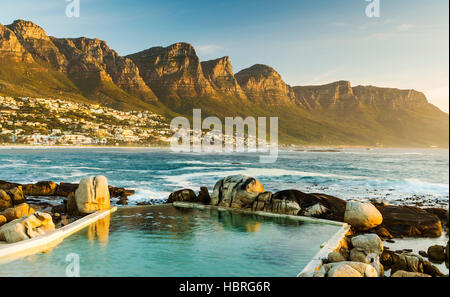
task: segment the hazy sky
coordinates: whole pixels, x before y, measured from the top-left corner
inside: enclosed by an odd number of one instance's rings
[[[449,0],[380,0],[380,18],[368,18],[365,13],[366,0],[175,0],[80,0],[80,18],[68,18],[65,13],[66,0],[0,0],[0,23],[8,24],[17,19],[26,19],[35,22],[44,28],[49,35],[60,37],[96,37],[104,40],[122,56],[158,45],[166,46],[179,41],[193,43],[202,61],[230,55],[235,72],[257,63],[270,65],[277,70],[289,85],[323,84],[339,80],[349,80],[354,85],[372,85],[422,90],[431,102],[448,112],[449,106]]]

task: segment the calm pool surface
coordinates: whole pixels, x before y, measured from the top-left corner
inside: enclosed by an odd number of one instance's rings
[[[112,215],[65,239],[63,243],[51,251],[0,265],[0,276],[66,276],[66,270],[73,273],[73,253],[77,254],[79,258],[80,276],[264,276],[296,276],[319,250],[322,243],[326,241],[338,230],[338,226],[297,222],[286,220],[212,210],[180,209],[169,206],[159,207],[135,208],[130,209],[122,208]]]

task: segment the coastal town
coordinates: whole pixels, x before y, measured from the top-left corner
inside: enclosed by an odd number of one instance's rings
[[[0,96],[0,144],[54,145],[163,145],[169,142],[172,132],[167,121],[163,116],[147,111],[121,111],[98,105],[80,103],[59,99],[21,97],[17,98]]]

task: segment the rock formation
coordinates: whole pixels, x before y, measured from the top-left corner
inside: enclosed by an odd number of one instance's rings
[[[383,220],[382,216],[378,209],[370,203],[364,203],[352,201],[347,202],[344,218],[344,221],[349,224],[356,229],[365,230],[371,229],[381,224]]]
[[[256,64],[249,68],[242,70],[235,75],[237,81],[247,95],[248,98],[255,103],[262,103],[272,105],[284,105],[293,103],[295,99],[295,95],[292,89],[284,82],[279,74],[273,68],[266,65]]]
[[[8,243],[13,243],[32,238],[46,233],[55,229],[55,225],[53,224],[51,215],[44,213],[40,212],[36,212],[28,216],[24,216],[0,227],[0,241],[5,241]]]
[[[88,177],[81,179],[79,186],[75,193],[75,200],[78,211],[82,214],[89,214],[99,210],[110,209],[110,195],[108,187],[108,183],[107,179],[103,176],[97,176],[95,177]]]
[[[42,28],[29,21],[19,20],[8,26],[0,25],[0,94],[19,96],[62,98],[103,104],[114,108],[140,110],[145,109],[159,112],[192,115],[192,108],[201,108],[204,113],[221,117],[236,116],[279,116],[280,141],[314,144],[350,144],[402,146],[449,146],[449,115],[428,103],[424,94],[414,90],[402,90],[369,86],[353,86],[346,80],[318,86],[290,86],[284,82],[280,74],[272,67],[260,64],[253,65],[234,74],[230,59],[225,57],[209,61],[201,62],[192,45],[181,42],[164,47],[154,47],[122,58],[102,40],[85,38],[57,38],[48,36]]]

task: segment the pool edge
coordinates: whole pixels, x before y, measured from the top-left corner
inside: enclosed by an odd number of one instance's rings
[[[113,207],[107,210],[100,210],[86,216],[68,225],[43,235],[39,236],[23,241],[15,243],[7,244],[0,246],[0,264],[4,264],[15,260],[51,249],[60,244],[64,239],[97,221],[111,214],[117,210],[117,207]]]

